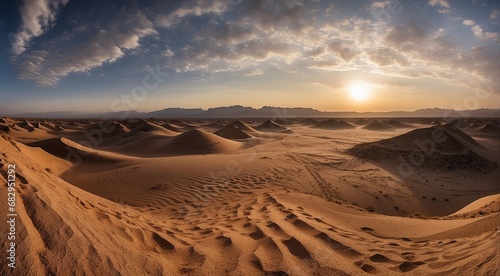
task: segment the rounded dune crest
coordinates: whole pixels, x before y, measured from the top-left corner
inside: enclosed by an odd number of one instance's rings
[[[213,133],[224,138],[231,139],[245,139],[252,138],[252,136],[246,133],[237,127],[233,124],[231,124]]]
[[[241,144],[237,142],[229,140],[219,136],[199,129],[195,129],[182,134],[176,137],[167,143],[164,150],[168,153],[183,155],[188,154],[201,154],[224,153],[228,153],[235,152],[241,148]]]
[[[388,124],[375,120],[373,120],[365,126],[361,128],[374,131],[387,131],[394,130],[396,129],[392,126]]]
[[[320,122],[314,126],[316,128],[332,130],[351,129],[357,128],[355,126],[345,121],[341,120],[328,119],[328,120]]]

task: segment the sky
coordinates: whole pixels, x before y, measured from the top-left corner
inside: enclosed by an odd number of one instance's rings
[[[19,0],[1,2],[0,11],[0,114],[59,111],[105,112],[126,110],[151,111],[172,107],[203,108],[236,105],[250,106],[309,107],[325,111],[374,111],[413,110],[436,107],[457,109],[500,108],[500,2],[479,0],[463,1],[440,0],[410,1],[401,0],[375,1],[197,0],[173,1],[151,0],[137,1]]]

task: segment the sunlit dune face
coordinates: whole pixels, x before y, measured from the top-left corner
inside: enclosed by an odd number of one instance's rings
[[[347,88],[347,90],[351,98],[355,101],[359,102],[363,102],[369,99],[370,94],[370,90],[369,86],[362,82],[351,83]]]

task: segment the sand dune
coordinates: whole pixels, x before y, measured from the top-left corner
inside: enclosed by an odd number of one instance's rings
[[[34,143],[29,143],[28,146],[38,148],[40,148],[46,152],[47,152],[55,156],[60,158],[65,159],[71,149],[68,145],[63,142],[61,138],[51,138],[53,139],[49,139],[33,142]]]
[[[449,127],[431,127],[433,128],[418,129],[396,137],[375,142],[356,145],[348,152],[358,157],[379,161],[386,160],[393,162],[401,162],[399,156],[406,158],[413,154],[419,158],[418,163],[418,168],[426,169],[452,171],[466,171],[487,173],[497,168],[497,164],[490,161],[479,153],[478,144],[475,140],[458,129]],[[439,137],[438,141],[432,141],[433,137]]]
[[[232,125],[241,130],[247,132],[251,133],[255,132],[259,132],[257,130],[245,123],[239,120],[236,120],[227,126]]]
[[[168,130],[175,132],[181,132],[181,130],[179,128],[175,127],[168,123],[164,123],[166,124],[161,124],[162,127]]]
[[[332,130],[345,129],[351,129],[355,128],[355,126],[342,120],[327,119],[327,120],[320,122],[314,126],[316,128]]]
[[[372,121],[363,127],[362,128],[364,129],[376,131],[390,131],[396,129],[393,126],[376,120],[374,120]]]
[[[229,123],[225,120],[218,120],[214,122],[210,122],[202,126],[204,126],[205,127],[219,129],[224,127]]]
[[[40,123],[40,127],[43,127],[49,130],[54,131],[61,131],[64,129],[61,126],[53,124],[53,123],[45,121],[46,122]]]
[[[500,209],[500,194],[496,194],[498,195],[493,195],[484,197],[477,200],[469,204],[463,208],[456,212],[450,215],[450,216],[454,216],[468,213],[483,209],[483,211],[486,211],[484,207],[489,206],[493,207],[490,209],[494,212]]]
[[[26,120],[22,120],[21,122],[17,122],[16,125],[17,126],[26,130],[29,132],[31,132],[35,130],[34,126],[29,122]]]
[[[45,151],[39,147],[30,147],[20,143],[17,145],[22,153],[27,156],[32,160],[39,164],[44,166],[44,170],[48,172],[52,173],[56,175],[60,175],[70,169],[74,165],[69,161],[67,160],[65,155],[62,159]]]
[[[415,127],[409,124],[403,123],[396,120],[389,120],[384,122],[386,124],[393,127],[394,128],[415,128]]]
[[[475,129],[475,130],[483,128],[485,125],[484,123],[480,122],[476,122],[474,123],[467,128],[470,129]]]
[[[196,125],[191,122],[190,122],[186,120],[173,119],[175,120],[170,120],[169,123],[175,126],[177,126],[184,129],[185,130],[190,130],[199,128],[200,127]]]
[[[49,122],[53,126],[66,125],[76,129],[62,129],[58,137],[31,142],[34,138],[53,135],[54,130],[38,128],[31,132],[22,129],[0,133],[0,178],[5,184],[7,164],[16,164],[18,229],[16,275],[115,275],[404,275],[494,275],[498,272],[500,212],[497,181],[500,170],[490,168],[494,163],[487,159],[498,158],[497,141],[494,136],[476,140],[456,128],[444,126],[419,129],[404,133],[404,129],[387,132],[351,128],[336,132],[292,125],[293,134],[273,134],[274,139],[261,139],[262,143],[246,148],[242,144],[199,129],[178,133],[149,121],[114,122],[124,133],[103,138],[102,145],[90,146],[72,132],[95,129],[96,121],[72,123]],[[412,179],[401,179],[390,171],[398,166],[385,161],[395,156],[424,152],[415,142],[431,138],[436,129],[447,141],[435,144],[435,150],[422,166],[427,172]],[[226,131],[258,136],[263,134],[238,121],[225,126]],[[0,194],[6,198],[7,186],[1,185]],[[69,153],[77,153],[80,159],[68,158]],[[364,158],[378,160],[382,163],[365,162]],[[5,259],[7,252],[2,250],[0,257]],[[2,215],[6,216],[6,208],[1,208]]]
[[[276,119],[274,122],[279,125],[289,125],[293,124],[292,120],[286,119]]]
[[[54,138],[33,142],[28,144],[29,147],[39,148],[48,153],[60,159],[71,162],[75,163],[79,163],[83,160],[94,162],[114,162],[122,158],[120,155],[113,153],[90,148],[84,145],[79,144],[66,138]]]
[[[436,120],[432,118],[426,118],[421,120],[420,119],[419,123],[424,124],[430,125]]]
[[[123,133],[120,135],[125,138],[130,137],[136,135],[140,133],[157,134],[159,134],[167,136],[175,136],[179,134],[179,133],[168,129],[148,121],[144,120],[143,120],[133,126],[129,132]]]
[[[289,129],[274,122],[270,120],[268,120],[263,123],[255,127],[256,130],[266,132],[290,132],[290,129]]]
[[[127,134],[129,130],[128,128],[121,124],[113,121],[104,121],[97,123],[89,126],[84,129],[88,132],[99,131],[100,134],[105,138],[122,135]],[[73,126],[74,129],[81,129],[77,126]]]
[[[213,133],[224,138],[231,139],[246,139],[254,137],[250,135],[249,135],[239,128],[234,125],[236,124],[231,124]]]
[[[473,125],[473,121],[471,120],[455,119],[446,124],[448,126],[454,127],[457,128],[468,128]]]
[[[165,151],[169,153],[182,155],[187,154],[201,154],[224,153],[229,153],[234,152],[241,148],[241,144],[204,131],[198,129],[189,131],[178,136],[173,139],[167,144],[165,146]]]
[[[366,119],[362,118],[358,119],[355,122],[355,124],[360,126],[363,125],[363,126],[369,123],[370,121]]]
[[[440,119],[437,119],[435,120],[430,124],[434,125],[438,125],[437,126],[441,125],[445,125],[447,123],[445,122],[444,121]]]
[[[8,132],[10,129],[9,127],[4,124],[0,124],[0,131]]]
[[[309,126],[313,126],[319,123],[318,122],[318,121],[314,119],[308,118],[309,119],[304,119],[302,122],[303,125]]]
[[[489,123],[480,129],[481,132],[490,134],[499,135],[500,135],[500,126],[492,123]]]

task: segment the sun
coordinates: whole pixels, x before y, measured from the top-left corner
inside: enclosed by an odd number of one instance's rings
[[[362,82],[356,82],[351,84],[347,87],[347,91],[348,91],[350,96],[354,101],[361,102],[365,101],[369,98],[370,94],[370,91],[369,86]]]

